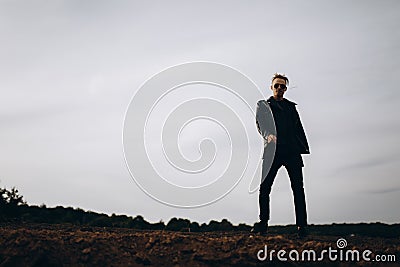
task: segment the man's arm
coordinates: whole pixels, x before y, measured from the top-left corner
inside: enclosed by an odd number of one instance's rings
[[[272,141],[273,139],[276,143],[276,131],[272,114],[271,110],[268,104],[265,100],[261,100],[257,102],[256,117],[256,123],[258,131],[262,136],[264,139],[268,141],[268,143]]]
[[[301,144],[302,148],[301,154],[310,154],[309,146],[305,132],[301,122],[299,114],[296,108],[295,109],[295,122],[297,134],[297,137]]]

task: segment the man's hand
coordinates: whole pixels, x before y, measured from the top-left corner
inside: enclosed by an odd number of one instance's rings
[[[267,137],[267,143],[270,143],[272,140],[275,144],[277,141],[277,137],[275,135],[271,134],[270,133]]]

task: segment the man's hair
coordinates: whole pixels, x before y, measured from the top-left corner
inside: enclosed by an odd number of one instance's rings
[[[274,80],[279,78],[285,80],[287,86],[289,84],[289,80],[288,79],[285,75],[286,74],[283,74],[275,73],[271,81],[271,85],[272,84]]]

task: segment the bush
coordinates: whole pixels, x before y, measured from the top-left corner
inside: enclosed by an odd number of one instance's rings
[[[0,213],[3,215],[0,217],[0,221],[2,219],[19,217],[21,210],[17,208],[22,205],[26,205],[26,203],[23,199],[23,197],[19,195],[18,190],[14,187],[10,190],[5,189],[7,188],[0,188]]]

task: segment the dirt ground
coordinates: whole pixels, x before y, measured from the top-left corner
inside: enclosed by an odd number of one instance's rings
[[[247,232],[214,232],[200,233],[157,231],[145,231],[128,229],[112,228],[83,227],[67,225],[25,224],[0,224],[0,266],[260,266],[264,265],[273,266],[315,266],[319,265],[330,266],[400,266],[400,240],[396,238],[376,238],[356,236],[317,236],[311,235],[303,239],[299,239],[293,234],[270,234],[266,236],[254,235]],[[337,249],[336,243],[339,238],[346,238],[347,246],[341,250],[359,250],[361,259],[363,251],[367,249],[373,251],[369,257],[372,262],[360,261],[331,261],[326,253],[323,261],[301,261],[301,251],[306,250],[314,250],[318,253],[325,249]],[[382,262],[372,261],[377,254],[395,255],[397,262]],[[260,250],[264,250],[267,245],[268,256],[272,249],[276,251],[271,259],[267,257],[264,261],[258,259],[257,254]],[[288,255],[291,250],[297,250],[300,254],[300,261],[291,261]],[[276,253],[281,249],[286,251],[286,262],[278,260]],[[293,258],[297,255],[292,253]],[[261,252],[260,257],[265,254]]]

